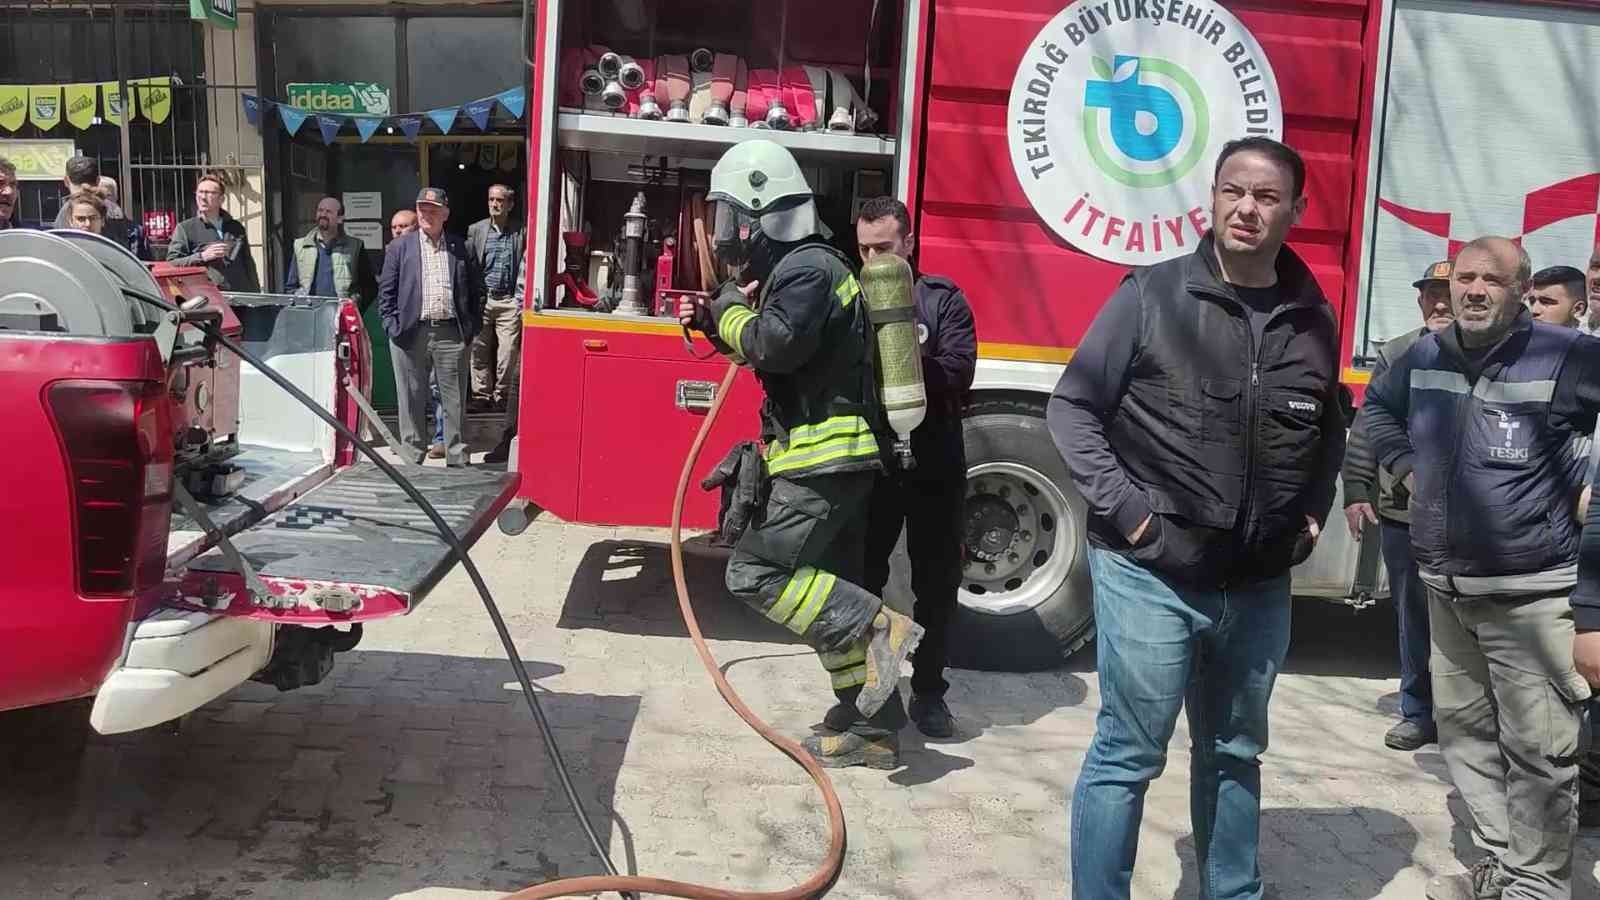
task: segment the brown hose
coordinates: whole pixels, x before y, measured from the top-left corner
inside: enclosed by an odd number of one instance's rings
[[[605,892],[631,891],[697,900],[805,900],[819,896],[842,871],[845,842],[845,819],[830,777],[798,743],[778,733],[751,711],[729,684],[706,645],[691,604],[684,573],[681,531],[681,516],[692,473],[709,434],[731,389],[738,367],[730,363],[719,386],[714,400],[695,438],[678,479],[671,523],[671,556],[675,586],[681,613],[698,655],[721,696],[734,711],[763,738],[806,770],[821,791],[828,813],[830,832],[828,851],[821,866],[806,881],[786,890],[771,892],[738,891],[644,876],[584,876],[532,886],[509,896],[506,900],[540,900]]]

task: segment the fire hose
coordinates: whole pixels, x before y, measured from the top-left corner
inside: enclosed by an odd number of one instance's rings
[[[604,891],[639,891],[694,900],[800,900],[819,896],[832,884],[842,869],[845,844],[845,824],[842,808],[829,776],[798,743],[779,733],[750,710],[729,683],[705,642],[691,603],[684,573],[681,521],[684,504],[693,470],[732,386],[739,366],[729,363],[712,404],[690,448],[677,482],[671,524],[671,557],[675,587],[682,616],[701,661],[723,699],[760,736],[807,771],[822,794],[830,823],[830,839],[826,856],[817,870],[805,882],[785,890],[769,892],[738,891],[650,877],[630,876],[587,876],[533,886],[510,896],[506,900],[541,900]]]
[[[458,535],[414,484],[367,442],[276,370],[204,319],[189,319],[202,333],[249,364],[308,409],[366,456],[418,506],[461,562],[495,628],[568,801],[607,874],[570,878],[529,887],[509,896],[506,900],[536,900],[616,891],[631,900],[639,891],[694,900],[804,900],[822,895],[842,870],[845,845],[845,825],[842,808],[829,776],[799,744],[776,731],[752,712],[730,685],[711,654],[695,617],[684,574],[681,517],[692,473],[739,368],[730,363],[679,474],[671,523],[671,557],[678,604],[698,655],[723,699],[752,729],[806,770],[821,791],[830,822],[830,842],[823,862],[807,881],[786,890],[767,892],[738,891],[659,878],[619,875],[586,812],[509,629],[481,574]],[[181,318],[185,312],[163,298],[124,286],[124,294]]]

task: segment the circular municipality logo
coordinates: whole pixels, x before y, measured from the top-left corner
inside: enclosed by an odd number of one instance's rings
[[[1225,142],[1252,134],[1276,138],[1282,134],[1282,109],[1276,81],[1263,49],[1237,19],[1216,4],[1180,0],[1079,0],[1053,17],[1024,55],[1009,98],[1008,143],[1015,172],[1031,205],[1055,233],[1090,255],[1126,265],[1148,265],[1188,253],[1208,228],[1213,162]]]

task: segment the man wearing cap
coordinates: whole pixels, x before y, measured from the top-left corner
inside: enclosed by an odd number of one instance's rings
[[[1388,748],[1409,752],[1437,741],[1429,667],[1430,641],[1427,599],[1412,552],[1409,525],[1408,492],[1377,465],[1365,428],[1365,416],[1358,415],[1348,439],[1342,474],[1346,520],[1353,538],[1359,540],[1366,524],[1375,524],[1381,529],[1381,546],[1392,599],[1398,615],[1401,670],[1400,719],[1384,736]],[[1386,341],[1379,348],[1371,380],[1376,381],[1424,335],[1446,329],[1454,319],[1449,288],[1451,263],[1445,260],[1431,265],[1414,284],[1424,326]]]
[[[469,463],[463,432],[468,385],[467,353],[481,324],[484,304],[482,277],[462,238],[444,233],[449,214],[449,198],[444,190],[426,186],[416,197],[417,230],[393,239],[386,250],[379,291],[380,313],[391,344],[399,410],[401,452],[419,463],[429,449],[425,434],[430,376],[436,377],[444,410],[445,463],[453,468]]]

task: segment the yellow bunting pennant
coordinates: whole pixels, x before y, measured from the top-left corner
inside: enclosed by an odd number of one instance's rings
[[[138,99],[138,108],[143,110],[144,116],[154,124],[163,124],[170,114],[172,95],[172,78],[167,76],[138,79],[134,94]]]
[[[105,120],[112,125],[121,126],[123,119],[123,100],[118,82],[101,82],[100,87],[104,106]],[[137,105],[133,104],[129,115],[137,115]]]
[[[65,91],[66,117],[69,123],[80,130],[89,128],[93,124],[98,108],[98,90],[96,84],[67,84]]]
[[[29,87],[29,120],[42,131],[49,131],[60,123],[62,116],[62,87],[58,85],[34,85]]]
[[[0,127],[11,132],[17,132],[26,121],[28,108],[28,88],[21,86],[0,86]]]

